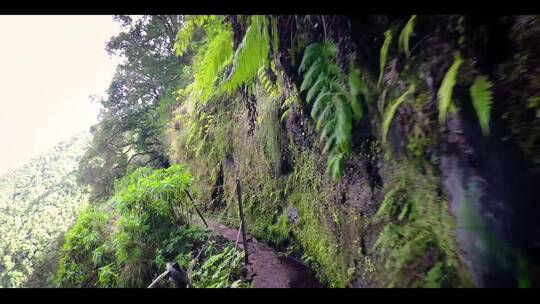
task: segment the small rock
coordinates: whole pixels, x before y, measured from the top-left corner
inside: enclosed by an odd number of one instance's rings
[[[288,212],[288,218],[290,222],[296,223],[298,219],[298,214],[297,209],[293,207],[289,207]]]

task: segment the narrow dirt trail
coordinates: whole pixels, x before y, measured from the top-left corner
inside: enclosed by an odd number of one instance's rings
[[[251,281],[253,288],[324,288],[315,277],[314,274],[301,263],[279,253],[263,242],[259,242],[251,236],[247,234],[247,244],[249,260],[249,264],[247,268],[247,276]],[[210,229],[214,230],[232,242],[237,240],[238,230],[230,228],[224,225],[213,222],[207,219],[208,224]],[[238,242],[238,247],[243,251],[243,244],[241,235]]]

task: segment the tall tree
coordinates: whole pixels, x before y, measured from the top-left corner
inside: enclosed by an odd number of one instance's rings
[[[173,48],[177,32],[182,24],[185,17],[177,15],[162,15],[134,17],[121,15],[112,17],[125,29],[119,34],[111,38],[106,47],[108,54],[119,56],[122,60],[107,91],[107,96],[99,101],[103,107],[100,113],[98,125],[92,127],[93,139],[91,147],[80,161],[79,183],[92,185],[94,199],[105,197],[111,193],[114,179],[123,176],[129,168],[144,165],[156,167],[166,166],[168,162],[165,156],[161,131],[166,121],[164,117],[175,101],[173,94],[177,89],[184,86],[187,80],[181,70],[192,55],[188,52],[183,57],[177,57]]]

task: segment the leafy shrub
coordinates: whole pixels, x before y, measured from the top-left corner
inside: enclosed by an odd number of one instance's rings
[[[114,261],[113,251],[103,245],[107,237],[106,227],[110,219],[108,214],[93,207],[89,207],[83,212],[79,216],[75,224],[67,233],[65,238],[65,242],[61,250],[61,256],[56,276],[56,284],[62,287],[95,287],[98,281],[99,272],[99,268],[105,264]]]
[[[240,279],[241,275],[241,269],[240,265],[243,260],[243,253],[230,244],[220,248],[212,241],[205,251],[205,257],[200,267],[196,268],[191,275],[191,284],[197,288],[220,288],[231,287],[236,288],[249,286],[244,280]]]
[[[388,272],[390,287],[399,286],[422,286],[427,287],[468,286],[470,282],[467,274],[463,273],[455,243],[453,232],[453,221],[447,209],[447,204],[443,198],[438,195],[433,173],[426,167],[427,173],[425,177],[417,174],[412,168],[403,167],[399,169],[376,215],[374,220],[384,222],[385,226],[375,245],[386,257],[386,268]],[[428,256],[432,256],[437,263],[429,262]],[[414,277],[410,277],[409,273],[415,273]]]

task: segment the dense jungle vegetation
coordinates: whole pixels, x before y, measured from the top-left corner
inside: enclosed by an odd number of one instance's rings
[[[91,128],[91,141],[78,162],[76,187],[72,168],[61,169],[71,152],[52,152],[1,180],[2,235],[0,272],[3,286],[110,287],[145,287],[166,269],[166,262],[177,261],[182,269],[188,269],[192,287],[250,287],[243,262],[243,251],[199,224],[188,192],[206,216],[221,215],[229,227],[238,228],[238,206],[234,181],[240,180],[248,233],[282,253],[302,261],[327,287],[539,287],[540,215],[537,200],[540,188],[540,18],[536,16],[482,17],[478,16],[186,15],[156,15],[138,17],[114,16],[124,31],[109,41],[106,51],[122,58],[102,104],[99,123]],[[60,235],[56,249],[43,257],[44,247]],[[55,223],[28,219],[48,213]],[[42,189],[24,193],[28,183],[39,184]],[[51,177],[44,166],[54,167],[58,174]],[[86,199],[80,189],[89,190]]]
[[[42,266],[39,262],[56,250],[63,234],[75,220],[80,212],[88,204],[88,189],[77,185],[76,176],[79,161],[89,143],[89,134],[84,133],[60,143],[44,154],[34,158],[20,168],[7,173],[0,177],[0,244],[0,287],[21,287],[25,282],[36,280],[32,274],[37,267],[46,267],[45,262]],[[39,279],[45,282],[49,278],[45,276]]]

